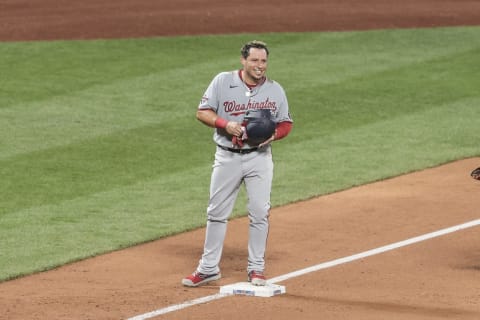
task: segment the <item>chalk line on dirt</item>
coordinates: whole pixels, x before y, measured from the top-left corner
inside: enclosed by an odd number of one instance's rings
[[[272,278],[268,282],[273,284],[313,272],[343,264],[396,249],[416,243],[458,231],[480,225],[480,219],[478,219],[458,225],[436,231],[377,248],[356,254],[322,263]],[[218,300],[231,295],[232,294],[223,294],[217,293],[217,294],[206,296],[163,308],[127,319],[128,320],[145,320],[171,312],[180,310],[192,306],[216,300]]]

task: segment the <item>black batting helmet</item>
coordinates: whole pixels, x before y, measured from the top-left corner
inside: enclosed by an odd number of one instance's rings
[[[246,131],[249,143],[254,144],[259,144],[265,141],[271,137],[274,133],[276,128],[276,124],[272,117],[271,111],[268,109],[259,109],[255,110],[249,110],[246,112],[245,119],[247,123],[246,126]]]

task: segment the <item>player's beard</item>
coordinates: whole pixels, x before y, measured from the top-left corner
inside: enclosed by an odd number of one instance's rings
[[[266,68],[262,69],[253,68],[244,70],[245,72],[246,77],[245,81],[250,84],[259,84],[264,81],[265,76],[266,72]]]

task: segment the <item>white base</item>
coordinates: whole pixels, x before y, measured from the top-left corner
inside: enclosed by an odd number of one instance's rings
[[[248,282],[241,282],[233,284],[220,287],[220,294],[241,295],[253,296],[266,297],[271,297],[277,295],[286,293],[286,289],[285,286],[267,283],[265,286],[255,286]]]

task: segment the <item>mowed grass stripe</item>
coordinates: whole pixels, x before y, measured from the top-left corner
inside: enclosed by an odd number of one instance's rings
[[[0,109],[0,132],[3,138],[3,144],[1,148],[0,159],[10,157],[19,154],[77,142],[103,135],[114,134],[118,131],[127,130],[150,125],[161,125],[167,127],[177,124],[192,126],[196,105],[200,99],[198,95],[204,89],[191,85],[189,92],[182,93],[182,99],[170,93],[178,89],[190,72],[184,69],[180,68],[174,72],[176,81],[172,81],[173,74],[169,72],[160,72],[140,78],[134,77],[127,80],[123,79],[104,85],[94,86],[80,92],[75,92],[69,95],[54,96],[47,100],[26,104],[20,104],[14,107]],[[200,80],[192,76],[193,81]]]
[[[0,186],[0,194],[4,195],[0,215],[13,211],[34,206],[50,204],[107,190],[120,186],[134,184],[139,180],[154,179],[159,176],[174,174],[181,176],[183,171],[198,165],[205,166],[209,158],[205,145],[197,144],[198,136],[186,135],[184,127],[167,127],[161,124],[154,126],[148,126],[130,130],[126,130],[64,146],[26,154],[0,161],[0,175],[5,178]],[[201,139],[209,140],[210,136],[206,136]]]
[[[366,122],[362,125],[319,135],[315,138],[308,139],[285,146],[285,151],[280,153],[276,163],[276,181],[273,194],[274,204],[281,202],[278,194],[287,194],[292,197],[315,196],[319,194],[326,194],[371,182],[381,180],[455,160],[479,154],[479,146],[474,138],[478,125],[477,115],[480,97],[459,100],[453,103],[447,103],[436,107],[402,115],[397,115],[374,122]],[[296,155],[302,154],[301,159]],[[290,167],[293,162],[295,167]]]
[[[53,96],[69,95],[86,90],[94,86],[108,85],[119,80],[145,77],[153,73],[163,72],[167,73],[181,68],[193,70],[198,63],[205,63],[208,58],[219,61],[229,58],[230,45],[234,47],[238,39],[225,37],[222,41],[226,46],[217,46],[216,50],[197,50],[203,46],[208,47],[218,42],[218,38],[212,37],[181,37],[177,38],[130,39],[118,40],[15,42],[0,43],[0,67],[3,77],[9,80],[2,83],[0,99],[0,108],[10,107],[20,103],[36,102],[50,99]]]
[[[179,224],[186,230],[195,228],[205,222],[205,206],[208,195],[208,183],[192,184],[191,177],[200,177],[207,183],[210,172],[201,168],[188,169],[183,176],[173,174],[154,179],[139,180],[137,183],[79,197],[61,202],[28,208],[7,214],[2,217],[1,252],[0,269],[4,278],[14,277],[24,273],[45,270],[60,264],[92,256],[107,251],[114,250],[160,237],[177,233]]]

